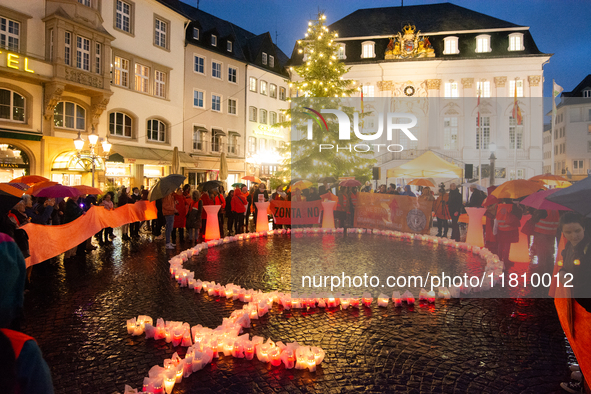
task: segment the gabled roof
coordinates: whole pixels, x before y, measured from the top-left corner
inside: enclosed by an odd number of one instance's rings
[[[589,74],[570,92],[563,92],[561,96],[562,97],[583,97],[583,91],[591,89],[591,74]]]
[[[396,7],[391,7],[360,9],[352,13],[329,26],[330,30],[336,30],[341,38],[393,35],[400,31],[407,24],[415,25],[424,33],[429,33],[449,31],[461,31],[506,28],[516,28],[521,26],[449,3],[439,3],[439,4]]]

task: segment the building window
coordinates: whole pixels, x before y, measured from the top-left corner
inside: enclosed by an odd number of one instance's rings
[[[591,96],[591,90],[589,89],[587,89],[583,91],[583,97],[588,98],[590,98]]]
[[[487,98],[491,96],[490,83],[490,81],[478,81],[477,84],[477,96],[480,95],[480,97],[485,97]]]
[[[214,129],[212,130],[211,143],[211,151],[214,152],[220,152],[221,144],[221,133]]]
[[[476,37],[476,53],[484,53],[491,52],[490,43],[490,36],[488,35],[480,35]]]
[[[458,43],[458,37],[455,37],[451,36],[453,37],[448,37],[444,38],[444,53],[445,55],[454,54],[459,54]]]
[[[257,79],[253,77],[250,77],[249,82],[249,90],[253,92],[257,92]]]
[[[204,63],[205,59],[202,57],[194,55],[194,71],[198,73],[204,74]]]
[[[216,95],[212,94],[212,105],[211,109],[214,111],[220,112],[221,110],[221,96]]]
[[[266,151],[266,139],[262,138],[260,138],[259,141],[259,151]]]
[[[261,81],[260,84],[260,94],[265,95],[267,95],[267,82],[265,81]]]
[[[212,61],[212,77],[219,79],[223,78],[221,76],[222,64],[214,61]]]
[[[337,44],[336,55],[337,58],[342,60],[345,59],[346,59],[346,54],[345,49],[346,51],[346,45],[341,43],[342,44]]]
[[[231,67],[229,65],[228,70],[228,81],[234,83],[238,82],[237,81],[237,68]]]
[[[458,117],[449,117],[444,119],[444,150],[458,150]]]
[[[235,99],[228,99],[228,114],[234,114],[234,116],[237,112],[236,113],[237,108],[236,101]]]
[[[257,108],[252,106],[250,107],[249,108],[249,121],[256,122],[257,122]]]
[[[161,121],[154,119],[148,120],[147,125],[147,136],[148,140],[152,141],[161,142],[165,142],[166,138],[166,125]]]
[[[101,44],[99,43],[95,43],[95,72],[98,74],[102,73],[101,72]]]
[[[0,89],[0,119],[9,121],[20,122],[25,122],[25,98],[19,94],[13,91],[5,89]]]
[[[132,121],[131,117],[126,114],[119,112],[114,112],[109,114],[109,131],[112,136],[132,137]]]
[[[264,109],[260,109],[259,112],[260,120],[259,118],[259,123],[266,124],[267,124],[267,111]]]
[[[237,154],[238,152],[237,147],[238,149],[236,142],[237,142],[235,136],[232,135],[237,133],[233,132],[229,132],[230,137],[228,140],[228,149],[227,149],[229,154]]]
[[[269,87],[269,96],[272,98],[277,98],[277,86],[274,84],[270,84]]]
[[[140,92],[148,93],[149,87],[149,67],[136,63],[135,66],[135,89]]]
[[[114,69],[113,84],[124,87],[128,87],[129,75],[129,61],[118,56],[115,56],[114,65]]]
[[[91,0],[78,0],[79,3],[88,7],[91,7]]]
[[[211,37],[211,45],[213,46],[217,46],[217,36],[212,34]]]
[[[76,67],[86,71],[90,71],[90,40],[80,36],[76,36],[77,46]]]
[[[166,74],[163,72],[156,70],[155,73],[155,96],[163,98],[166,98]]]
[[[285,122],[285,116],[281,111],[278,115],[278,122],[281,123]]]
[[[490,117],[480,117],[480,125],[478,122],[478,117],[476,120],[476,149],[488,149],[490,141]],[[482,144],[481,141],[481,134],[482,136]]]
[[[573,160],[573,174],[576,175],[583,174],[585,173],[584,164],[584,160]]]
[[[517,121],[513,117],[509,117],[509,132],[510,140],[509,149],[523,149],[523,125],[517,125]]]
[[[196,151],[201,151],[203,148],[202,128],[198,126],[193,126],[193,150]]]
[[[274,66],[274,56],[269,56],[269,67],[273,68]]]
[[[199,29],[197,28],[193,28],[193,39],[195,40],[199,40]]]
[[[275,125],[277,122],[277,113],[275,112],[270,112],[270,125]]]
[[[64,41],[65,48],[64,49],[64,62],[65,64],[70,66],[71,64],[71,33],[69,32],[65,32]]]
[[[85,109],[77,104],[70,102],[62,101],[57,104],[54,109],[54,124],[56,128],[63,128],[81,130],[85,130]]]
[[[524,50],[523,39],[523,34],[521,33],[513,33],[509,35],[509,45],[508,50],[511,51],[522,51]]]
[[[167,32],[167,22],[161,20],[157,18],[155,20],[155,34],[154,41],[155,45],[163,48],[167,48],[166,36]]]
[[[363,96],[364,100],[369,101],[373,101],[374,97],[374,86],[372,85],[363,85],[362,88]]]
[[[280,87],[279,94],[280,101],[281,100],[286,100],[286,88],[284,87]]]
[[[203,108],[204,108],[204,94],[202,91],[194,90],[194,104],[193,102],[194,107]]]
[[[362,43],[362,58],[373,58],[375,57],[374,46],[375,48],[375,43],[371,41],[367,41]]]
[[[514,168],[509,171],[509,180],[521,179],[525,179],[525,170],[523,169],[517,169],[517,177],[516,177]]]
[[[0,16],[0,48],[15,52],[19,52],[20,34],[20,23]]]
[[[590,152],[591,154],[591,141],[588,141],[588,149],[587,147],[588,152]]]
[[[125,2],[120,0],[116,0],[116,12],[115,27],[118,29],[131,34],[131,5]]]
[[[233,48],[233,44],[232,41],[227,41],[227,50],[228,52],[232,52]]]
[[[509,83],[509,97],[523,97],[523,80],[510,80]],[[517,90],[516,92],[516,88],[517,86]]]
[[[249,152],[254,153],[256,152],[256,138],[254,137],[249,137],[248,143],[249,151]]]
[[[262,63],[263,65],[267,65],[267,53],[263,52],[262,55]]]
[[[445,97],[448,98],[457,98],[459,97],[458,84],[457,82],[449,82],[445,83]]]

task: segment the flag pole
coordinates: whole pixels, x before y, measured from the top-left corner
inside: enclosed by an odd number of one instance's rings
[[[553,78],[552,95],[551,93],[552,100],[552,104],[551,127],[551,175],[555,175],[554,151],[555,140],[554,139],[554,133],[556,118],[555,120],[556,112],[555,97],[554,93],[555,89],[555,82]]]
[[[518,111],[516,107],[518,105],[517,102],[517,84],[518,80],[519,79],[515,78],[514,101],[514,115],[513,113],[515,123],[514,132],[514,179],[518,179],[517,172],[517,131],[518,133],[517,127],[519,122],[518,119]]]
[[[479,151],[479,185],[482,186],[482,170],[481,155],[483,147],[482,131],[480,115],[479,109],[480,101],[480,89],[478,89],[477,92],[478,97],[477,102],[477,122],[479,141],[479,147],[478,145]]]

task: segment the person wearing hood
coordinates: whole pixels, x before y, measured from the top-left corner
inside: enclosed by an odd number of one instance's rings
[[[240,188],[236,188],[233,195],[231,202],[231,208],[234,215],[235,221],[234,220],[235,228],[235,234],[239,234],[243,233],[244,220],[244,215],[246,211],[247,200],[244,194]]]
[[[9,341],[10,347],[4,346],[0,354],[1,364],[11,366],[13,370],[1,370],[3,377],[8,377],[8,385],[2,387],[2,392],[29,394],[53,394],[54,390],[50,371],[42,356],[41,350],[33,338],[17,331],[19,327],[19,318],[23,309],[26,265],[22,254],[12,238],[5,234],[0,234],[0,269],[2,273],[0,277],[0,335],[4,344]]]
[[[404,185],[404,191],[401,195],[409,196],[414,197],[416,197],[415,193],[412,192],[411,189],[410,185],[406,185],[405,187]]]

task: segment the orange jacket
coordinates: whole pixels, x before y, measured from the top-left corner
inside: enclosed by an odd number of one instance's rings
[[[448,192],[447,194],[445,192],[443,196],[439,196],[433,205],[436,217],[439,219],[447,220],[451,219],[448,206],[449,196]]]
[[[245,204],[246,206],[247,202],[244,192],[243,194],[240,189],[237,188],[234,193],[234,195],[231,201],[231,207],[233,212],[240,213],[245,213],[246,209]]]

